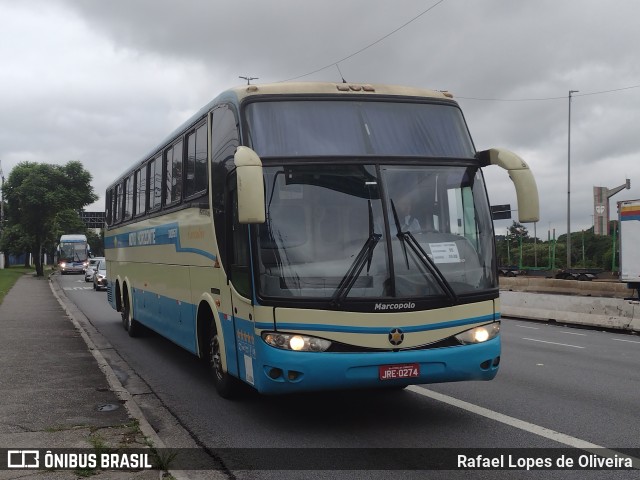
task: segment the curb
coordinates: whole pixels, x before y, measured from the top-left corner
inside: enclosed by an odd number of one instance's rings
[[[69,300],[61,289],[56,286],[49,275],[48,281],[50,288],[54,296],[73,324],[75,328],[79,331],[89,350],[97,362],[100,369],[104,374],[111,389],[122,402],[130,416],[139,422],[139,427],[141,431],[151,442],[155,448],[163,449],[167,448],[165,444],[145,417],[141,409],[131,394],[122,384],[111,367],[94,342],[82,323],[90,324],[89,319]],[[168,473],[177,480],[190,480],[190,477],[179,471],[175,471],[169,470]],[[165,471],[160,470],[159,472],[159,480],[164,478]],[[68,300],[66,303],[62,297]]]

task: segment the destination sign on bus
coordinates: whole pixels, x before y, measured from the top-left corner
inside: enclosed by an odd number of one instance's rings
[[[129,246],[148,245],[152,245],[156,243],[156,233],[155,228],[153,229],[142,230],[137,232],[131,232],[129,235]]]

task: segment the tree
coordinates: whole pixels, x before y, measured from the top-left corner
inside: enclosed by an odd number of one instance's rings
[[[104,256],[104,252],[103,231],[99,234],[90,229],[87,229],[86,233],[89,245],[90,245],[91,251],[94,256],[100,257]]]
[[[17,256],[25,253],[31,251],[31,247],[33,244],[33,237],[25,233],[21,225],[17,224],[7,224],[2,232],[2,237],[0,240],[0,250],[8,254]]]
[[[37,276],[43,276],[42,255],[55,241],[60,232],[60,216],[71,210],[77,212],[97,199],[90,182],[92,178],[91,174],[85,170],[79,161],[72,161],[63,166],[42,163],[24,162],[13,168],[4,186],[4,194],[7,205],[7,225],[14,227],[13,231],[21,233],[29,245],[34,256]]]
[[[527,240],[529,237],[529,233],[527,228],[521,224],[515,221],[514,220],[512,224],[508,229],[508,235],[512,237],[519,238],[521,237],[523,241]]]
[[[521,244],[534,241],[529,235],[528,229],[520,223],[513,221],[511,226],[508,227],[506,236],[500,236],[496,237],[496,251],[499,265],[506,266],[512,266],[520,264],[520,252]]]

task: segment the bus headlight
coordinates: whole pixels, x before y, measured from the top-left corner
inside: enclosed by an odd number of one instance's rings
[[[269,345],[276,348],[295,351],[316,352],[322,352],[327,350],[331,345],[331,341],[315,337],[303,335],[277,332],[262,332],[262,339]]]
[[[499,334],[500,328],[500,322],[496,322],[485,325],[468,330],[457,335],[454,336],[461,344],[475,344],[485,342],[494,338]]]

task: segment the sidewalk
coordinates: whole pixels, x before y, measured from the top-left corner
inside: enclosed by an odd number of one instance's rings
[[[147,441],[140,428],[139,420],[134,419],[125,407],[124,403],[113,390],[81,335],[52,292],[48,279],[25,275],[19,279],[0,305],[0,456],[0,465],[7,465],[7,449],[44,449],[75,448],[98,452],[105,448],[147,448]],[[158,479],[162,473],[158,471],[118,471],[97,469],[87,472],[68,470],[49,471],[17,470],[0,470],[0,479],[28,478],[49,479],[74,479],[88,477],[101,479]]]

